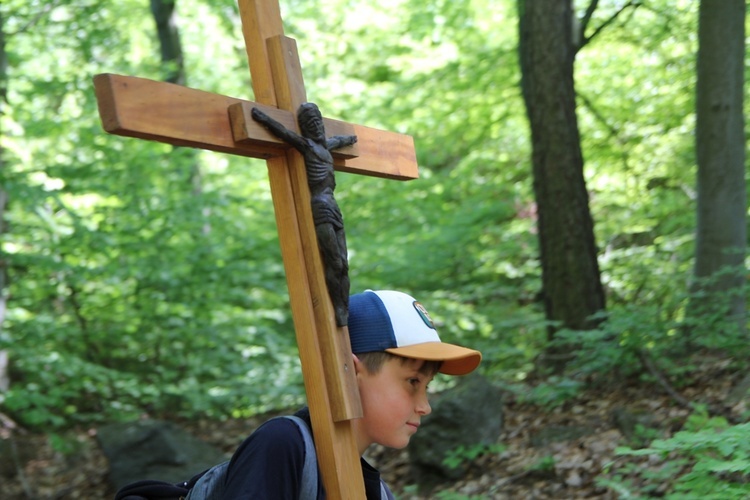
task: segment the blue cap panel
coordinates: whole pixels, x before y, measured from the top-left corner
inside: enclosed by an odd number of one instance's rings
[[[370,291],[350,296],[349,303],[349,316],[348,327],[352,350],[354,354],[381,351],[391,348],[397,347],[394,331],[390,318],[385,306],[377,294]]]

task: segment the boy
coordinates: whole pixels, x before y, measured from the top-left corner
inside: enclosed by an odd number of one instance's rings
[[[353,421],[353,430],[360,455],[373,443],[394,448],[403,448],[417,431],[422,417],[432,412],[427,397],[427,386],[437,372],[453,375],[467,375],[479,365],[482,355],[477,351],[441,342],[430,318],[423,306],[409,295],[395,291],[368,291],[350,297],[348,325],[354,364],[363,410],[363,417]],[[241,499],[298,500],[300,496],[305,451],[303,438],[298,427],[287,419],[274,419],[265,423],[240,446],[230,461],[223,499]],[[393,498],[377,470],[361,459],[367,500]],[[316,499],[325,499],[325,492],[319,475]],[[304,408],[296,414],[310,425],[309,412]]]

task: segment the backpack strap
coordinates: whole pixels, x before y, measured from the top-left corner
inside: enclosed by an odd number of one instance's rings
[[[318,477],[316,452],[311,432],[306,422],[302,419],[293,415],[278,417],[291,420],[298,427],[303,438],[305,454],[302,475],[299,500],[317,500]],[[224,462],[205,472],[190,490],[187,500],[222,500],[224,491],[227,471],[229,462]]]
[[[316,452],[310,429],[306,422],[297,416],[292,415],[283,417],[293,421],[297,424],[304,439],[305,451],[305,458],[303,468],[303,474],[300,492],[300,500],[317,500],[317,493],[318,477]],[[380,483],[380,492],[381,500],[395,500],[395,497],[385,482],[381,478]]]
[[[229,461],[225,461],[194,477],[188,484],[189,492],[184,500],[220,500],[223,498]]]
[[[317,459],[316,452],[310,428],[305,421],[298,417],[293,415],[283,417],[292,420],[298,427],[304,440],[305,454],[302,477],[300,488],[300,500],[317,500],[318,480]]]
[[[381,500],[395,500],[395,498],[391,491],[385,482],[381,479],[380,482],[380,486]]]

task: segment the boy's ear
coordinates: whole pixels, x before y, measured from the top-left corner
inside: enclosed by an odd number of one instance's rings
[[[361,360],[359,359],[357,355],[353,353],[352,356],[354,366],[355,370],[355,375],[360,373],[360,372],[363,368]]]

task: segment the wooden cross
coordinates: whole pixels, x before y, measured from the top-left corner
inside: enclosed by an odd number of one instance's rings
[[[269,133],[249,116],[252,107],[257,106],[288,129],[298,130],[294,112],[306,99],[296,42],[284,35],[278,0],[238,0],[256,103],[166,83],[122,75],[102,74],[93,77],[103,127],[108,133],[246,156],[266,159],[296,334],[319,462],[328,498],[347,500],[365,498],[358,452],[352,429],[352,420],[361,417],[362,411],[353,368],[347,327],[337,328],[327,290],[312,217],[304,163],[298,152]],[[329,119],[324,120],[327,135],[357,135],[357,144],[334,153],[334,168],[341,171],[404,180],[418,178],[417,163],[412,137]]]

